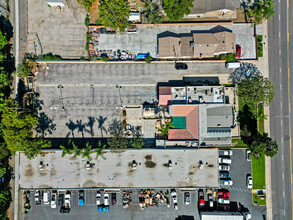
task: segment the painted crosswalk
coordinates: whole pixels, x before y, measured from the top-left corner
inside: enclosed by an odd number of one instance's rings
[[[236,191],[246,193],[252,193],[250,189],[238,187],[228,186],[221,185],[221,188],[228,189],[230,191]]]

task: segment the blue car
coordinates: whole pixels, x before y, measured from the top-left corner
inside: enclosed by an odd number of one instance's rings
[[[98,212],[108,212],[109,210],[109,206],[101,205],[100,204],[97,208]]]
[[[79,206],[84,206],[84,191],[80,190],[79,193]]]
[[[219,177],[222,178],[230,178],[230,173],[228,172],[220,172]]]

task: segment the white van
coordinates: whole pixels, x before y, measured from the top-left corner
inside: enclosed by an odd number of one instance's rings
[[[239,68],[243,66],[243,64],[239,62],[229,62],[227,63],[226,64],[226,68]]]
[[[49,202],[50,198],[49,200],[50,196],[50,192],[48,191],[44,191],[43,198],[44,203],[45,205],[49,205],[50,204],[50,200]]]

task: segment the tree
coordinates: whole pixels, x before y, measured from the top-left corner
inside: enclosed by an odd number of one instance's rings
[[[140,133],[138,131],[136,132],[135,133],[133,137],[130,141],[130,145],[134,148],[139,149],[141,149],[145,144],[142,138],[141,137]]]
[[[145,3],[145,8],[143,13],[144,13],[149,23],[153,23],[156,24],[161,23],[165,21],[165,18],[160,12],[159,6],[156,4],[151,2],[151,0],[146,0]]]
[[[4,176],[6,173],[6,168],[2,167],[0,167],[0,178]]]
[[[102,0],[100,1],[99,12],[99,18],[97,22],[100,23],[106,27],[110,27],[115,30],[119,29],[120,32],[124,32],[125,28],[129,26],[129,22],[128,20],[130,12],[126,0]]]
[[[267,156],[272,157],[276,155],[278,151],[278,146],[277,142],[269,137],[267,133],[262,134],[264,135],[259,134],[253,138],[252,144],[249,147],[254,157],[258,159],[259,158],[264,154]]]
[[[123,135],[122,133],[116,133],[118,134],[113,134],[113,135],[109,140],[108,138],[107,143],[111,149],[126,149],[128,145],[128,141],[127,140]]]
[[[274,97],[274,87],[269,79],[259,75],[252,76],[254,77],[243,79],[238,86],[237,94],[240,97],[248,104],[253,104],[257,105],[261,102],[263,102],[267,104],[272,102]]]
[[[82,150],[78,148],[77,144],[76,146],[74,142],[72,142],[74,155],[72,156],[75,157],[80,156],[82,154]]]
[[[160,127],[158,130],[161,132],[157,135],[162,136],[164,135],[169,136],[169,133],[168,133],[170,129],[170,128],[174,128],[173,124],[171,123],[173,122],[166,122],[164,126],[161,122]]]
[[[96,158],[94,159],[99,159],[97,158],[102,157],[105,161],[106,159],[106,158],[103,154],[104,150],[106,146],[104,143],[103,147],[101,141],[99,141],[98,146],[99,144],[98,148],[94,149],[94,151],[96,154]]]
[[[190,8],[193,7],[193,1],[195,0],[162,0],[163,8],[165,11],[168,17],[171,21],[173,21],[180,20],[186,13],[186,15],[190,13]]]
[[[89,11],[92,5],[95,1],[96,0],[77,0],[78,3],[83,6]]]
[[[236,68],[233,72],[231,72],[229,76],[229,80],[234,84],[239,84],[245,79],[250,78],[256,75],[261,75],[260,71],[258,70],[256,66],[251,63],[243,63],[243,64],[240,68]]]
[[[49,141],[42,139],[38,138],[36,139],[32,139],[24,141],[26,142],[26,146],[24,150],[24,152],[28,159],[33,159],[36,155],[40,154],[43,155],[42,152],[42,148],[49,148],[51,147],[51,143]]]
[[[21,77],[25,77],[23,78],[30,76],[31,74],[31,68],[25,64],[19,64],[17,67],[15,72],[17,76]]]
[[[82,151],[82,157],[84,157],[88,159],[90,161],[91,161],[91,157],[90,156],[92,148],[92,147],[88,141],[86,144],[86,146]]]
[[[249,17],[250,17],[252,23],[259,24],[263,22],[265,20],[271,19],[275,13],[274,4],[276,3],[272,0],[257,0],[259,1],[255,1],[253,5],[251,6],[246,10],[245,9],[245,14]]]
[[[1,50],[8,44],[8,40],[7,39],[6,34],[1,31],[0,32],[0,50]]]
[[[73,153],[73,151],[68,145],[66,146],[61,145],[60,147],[62,150],[62,155],[60,156],[64,157],[66,154],[70,154],[69,155]]]
[[[151,64],[151,63],[153,59],[151,56],[147,56],[145,59],[145,61],[147,64]]]

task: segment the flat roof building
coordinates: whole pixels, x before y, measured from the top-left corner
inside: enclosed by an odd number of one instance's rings
[[[96,155],[92,152],[91,157],[92,157],[91,166],[87,165],[87,159],[79,156],[66,155],[62,158],[62,150],[54,150],[44,152],[45,157],[39,156],[30,160],[25,156],[23,152],[19,152],[18,162],[19,172],[19,189],[42,189],[46,188],[55,189],[90,188],[168,188],[197,188],[208,187],[215,188],[219,187],[218,156],[218,149],[183,150],[155,149],[141,149],[139,150],[133,150],[115,151],[105,150],[104,155],[106,159],[99,158],[98,160],[94,159]],[[135,164],[135,170],[133,164]]]

